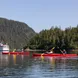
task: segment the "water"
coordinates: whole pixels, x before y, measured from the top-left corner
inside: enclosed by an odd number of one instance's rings
[[[21,55],[0,55],[0,78],[78,78],[78,57],[69,58],[57,57],[36,57]]]

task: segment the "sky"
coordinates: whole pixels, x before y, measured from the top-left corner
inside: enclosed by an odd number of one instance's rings
[[[0,0],[0,17],[9,19],[18,21],[26,23],[28,26],[32,28],[35,32],[39,32],[44,29],[49,29],[53,26],[55,27],[57,26],[62,28],[60,29],[64,29],[71,26],[72,27],[76,27],[78,23],[78,0]]]

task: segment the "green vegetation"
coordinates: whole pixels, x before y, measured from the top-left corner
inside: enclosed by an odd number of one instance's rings
[[[35,31],[26,24],[25,23],[12,20],[4,19],[5,18],[0,18],[0,42],[7,43],[8,43],[8,44],[10,47],[10,49],[14,49],[14,48],[18,49],[23,48],[26,44],[27,46],[27,44],[32,37],[36,34]]]
[[[57,47],[64,48],[67,50],[73,48],[78,48],[78,26],[76,27],[70,28],[72,27],[67,28],[64,30],[60,29],[62,28],[54,27],[56,28],[52,27],[51,29],[47,30],[42,30],[39,34],[35,34],[37,35],[31,39],[28,45],[30,48],[35,49],[44,49],[48,50],[53,47]]]
[[[14,49],[14,48],[18,49],[25,48],[23,49],[27,48],[36,49],[49,50],[53,47],[59,47],[60,49],[65,48],[66,50],[74,48],[74,49],[78,48],[78,26],[74,27],[70,27],[65,29],[65,30],[60,29],[62,28],[55,27],[51,27],[51,28],[47,30],[43,30],[39,33],[35,33],[35,31],[26,24],[25,23],[12,20],[4,19],[5,18],[0,18],[0,42],[7,43],[9,44],[10,48],[10,49]]]

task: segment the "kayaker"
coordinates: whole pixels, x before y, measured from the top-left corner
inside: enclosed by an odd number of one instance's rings
[[[59,51],[63,52],[61,53],[63,54],[67,54],[66,50],[64,49]]]
[[[53,51],[55,47],[54,47],[48,52],[46,53],[53,53]]]
[[[45,53],[49,54],[53,53],[53,51],[48,51]]]
[[[12,51],[15,52],[17,50],[15,49]]]
[[[63,53],[66,54],[67,54],[66,50],[64,48]]]
[[[51,53],[53,53],[53,51],[48,52]]]

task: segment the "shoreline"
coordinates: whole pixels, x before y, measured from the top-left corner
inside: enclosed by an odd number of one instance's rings
[[[27,49],[24,51],[45,51],[47,50],[43,50],[35,49],[36,50],[31,49]]]

